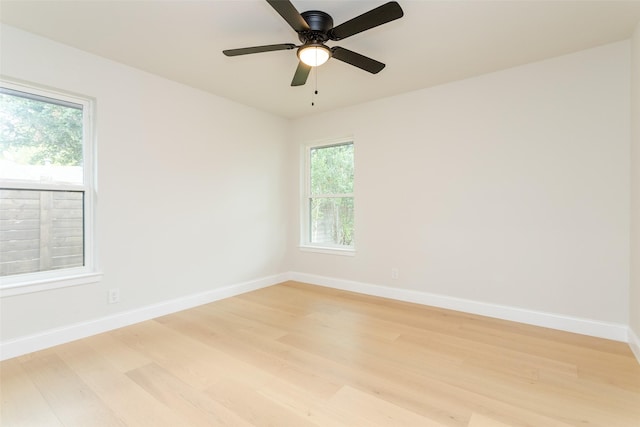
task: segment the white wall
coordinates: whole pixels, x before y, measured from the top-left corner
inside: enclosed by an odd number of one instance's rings
[[[354,134],[356,143],[356,257],[345,257],[290,250],[289,259],[293,271],[406,289],[623,325],[628,323],[629,267],[629,110],[630,76],[629,41],[606,46],[320,115],[296,120],[291,127],[295,151],[300,143]],[[399,280],[391,280],[391,267],[399,268]],[[297,180],[290,191],[298,195]],[[298,238],[293,237],[290,246],[294,249]]]
[[[100,264],[105,276],[102,283],[4,298],[0,301],[2,317],[0,335],[4,341],[141,307],[151,304],[287,271],[283,265],[287,228],[283,199],[288,197],[285,181],[287,121],[191,88],[73,49],[7,26],[2,26],[1,71],[2,75],[93,97],[97,99],[98,177],[97,237]],[[107,306],[107,288],[120,288],[122,303]]]
[[[629,306],[630,230],[630,42],[619,43],[291,122],[103,59],[3,25],[0,70],[3,75],[94,97],[98,104],[98,247],[104,279],[101,283],[0,299],[0,338],[6,341],[139,308],[160,302],[290,270],[618,324],[630,324],[640,333],[638,265],[634,251],[634,279]],[[356,137],[357,256],[345,257],[297,251],[299,143],[347,135]],[[106,305],[106,290],[117,286],[121,291],[122,303]],[[638,218],[638,172],[634,168],[634,218]],[[634,73],[634,118],[638,118],[638,73]],[[638,162],[638,123],[634,120],[635,166]],[[400,279],[391,280],[390,267],[399,267]],[[634,247],[638,250],[638,222],[634,220]],[[633,41],[637,69],[638,30]]]
[[[634,334],[636,356],[640,362],[640,23],[637,24],[631,43],[632,55],[631,110],[632,124],[631,137],[632,145],[631,156],[632,170],[631,193],[631,280],[629,301],[630,319],[630,327]]]

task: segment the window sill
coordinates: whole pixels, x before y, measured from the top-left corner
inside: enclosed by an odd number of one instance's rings
[[[61,277],[36,280],[4,285],[0,286],[0,298],[20,295],[62,288],[89,284],[98,282],[102,279],[103,273],[82,273],[80,274],[72,275]]]
[[[300,245],[299,249],[304,252],[309,252],[325,254],[345,256],[355,256],[356,252],[354,248],[338,248],[330,247],[316,246]]]

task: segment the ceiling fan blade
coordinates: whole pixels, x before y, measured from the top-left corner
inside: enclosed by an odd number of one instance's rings
[[[300,61],[296,70],[292,81],[290,86],[301,86],[305,84],[312,67],[307,65]]]
[[[374,74],[376,74],[382,70],[385,66],[385,64],[347,49],[339,47],[334,47],[331,49],[332,53],[332,57],[339,60]]]
[[[389,22],[401,18],[404,14],[402,9],[397,2],[391,1],[356,17],[336,27],[329,31],[329,36],[331,40],[341,40],[361,32]]]
[[[309,26],[302,16],[300,14],[292,3],[288,0],[266,0],[285,20],[296,32],[306,31],[310,30]]]
[[[223,51],[224,55],[229,56],[234,56],[250,54],[265,52],[273,51],[295,49],[296,45],[288,43],[289,44],[279,44],[259,46],[243,48],[235,49],[229,49]]]

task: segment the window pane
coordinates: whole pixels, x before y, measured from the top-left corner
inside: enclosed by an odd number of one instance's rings
[[[80,191],[48,191],[0,189],[0,276],[52,270],[64,268],[79,267],[84,265],[84,250],[83,215],[84,193]]]
[[[353,143],[339,145],[313,148],[310,151],[310,155],[311,195],[337,194],[353,193],[354,168],[354,156]]]
[[[34,96],[29,94],[3,89],[0,93],[0,179],[45,182],[83,183],[83,172],[82,165],[83,113],[81,105]]]
[[[310,242],[313,243],[331,244],[349,246],[353,246],[353,236],[354,230],[353,223],[354,213],[352,197],[339,197],[335,198],[310,198]]]

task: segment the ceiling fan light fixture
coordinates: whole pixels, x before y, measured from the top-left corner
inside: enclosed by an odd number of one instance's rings
[[[303,46],[298,49],[297,55],[300,60],[305,64],[312,67],[319,66],[323,64],[328,61],[331,56],[331,52],[329,48],[322,44],[309,44]]]

